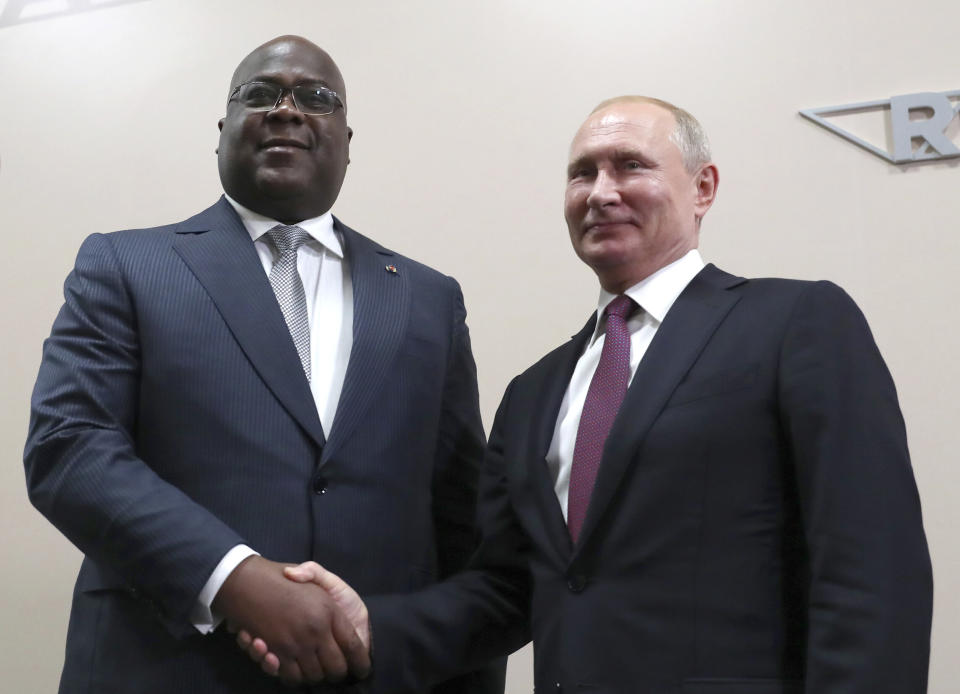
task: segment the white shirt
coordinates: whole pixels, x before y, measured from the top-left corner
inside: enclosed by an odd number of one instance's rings
[[[296,224],[311,236],[298,250],[297,266],[304,288],[310,333],[311,373],[310,386],[324,432],[331,432],[353,343],[353,295],[349,264],[345,262],[342,240],[334,228],[332,214],[328,212],[320,216]],[[222,558],[200,593],[190,616],[195,627],[204,633],[212,632],[223,618],[212,614],[210,607],[215,596],[230,573],[247,557],[258,553],[246,545],[236,545]],[[279,255],[266,233],[279,223],[244,207],[230,197],[224,196],[240,217],[254,244],[267,276]]]
[[[546,462],[563,515],[567,520],[569,482],[577,433],[583,408],[589,387],[599,362],[605,338],[606,328],[603,311],[616,296],[601,289],[598,305],[596,326],[594,332],[576,365],[559,410],[554,432],[546,457]],[[630,362],[630,384],[641,360],[672,305],[686,286],[705,266],[697,249],[692,249],[684,256],[659,270],[624,292],[634,300],[640,308],[628,318],[627,325],[631,335]]]

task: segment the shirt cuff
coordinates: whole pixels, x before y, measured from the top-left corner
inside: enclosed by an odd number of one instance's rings
[[[216,629],[223,620],[222,615],[214,615],[211,606],[213,601],[226,579],[241,562],[250,556],[260,555],[246,545],[240,544],[235,546],[227,552],[217,565],[201,591],[193,608],[190,613],[190,621],[197,630],[204,634],[210,633]]]

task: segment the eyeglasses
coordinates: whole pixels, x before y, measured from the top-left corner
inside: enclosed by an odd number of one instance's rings
[[[255,111],[270,111],[277,108],[287,92],[291,93],[295,107],[304,114],[313,115],[328,115],[334,112],[338,106],[343,109],[343,102],[335,91],[319,85],[298,85],[292,88],[285,88],[273,83],[258,81],[251,81],[236,85],[227,102],[235,99],[248,109]]]

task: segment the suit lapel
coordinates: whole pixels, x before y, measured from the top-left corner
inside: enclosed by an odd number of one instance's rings
[[[328,460],[352,433],[377,394],[378,388],[395,356],[404,336],[409,317],[411,294],[408,269],[389,251],[335,220],[336,228],[343,235],[346,257],[349,263],[353,293],[353,343],[333,426],[321,457],[321,464]],[[387,270],[388,264],[396,271]]]
[[[180,224],[176,230],[174,248],[207,291],[252,365],[275,396],[319,447],[325,445],[324,435],[315,404],[292,339],[254,246],[243,224],[227,201],[222,198],[214,206]]]
[[[744,281],[708,265],[687,286],[670,309],[638,367],[636,373],[608,437],[576,551],[586,544],[612,500],[620,482],[652,424],[663,409],[673,392],[695,361],[718,326],[740,297],[726,289]]]
[[[554,352],[539,371],[539,382],[533,384],[529,408],[535,418],[532,423],[528,449],[524,457],[529,463],[525,468],[529,489],[534,499],[548,537],[561,560],[568,558],[572,550],[572,543],[546,462],[546,458],[556,425],[560,407],[574,369],[595,326],[596,318],[595,313],[582,329],[567,343]]]

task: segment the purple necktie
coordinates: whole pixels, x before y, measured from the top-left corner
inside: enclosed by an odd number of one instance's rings
[[[626,325],[626,319],[636,304],[628,296],[619,295],[605,308],[606,322],[605,339],[599,363],[590,384],[582,412],[575,444],[569,485],[568,506],[568,528],[573,541],[577,542],[591,496],[607,436],[626,393],[630,371],[630,334]]]

